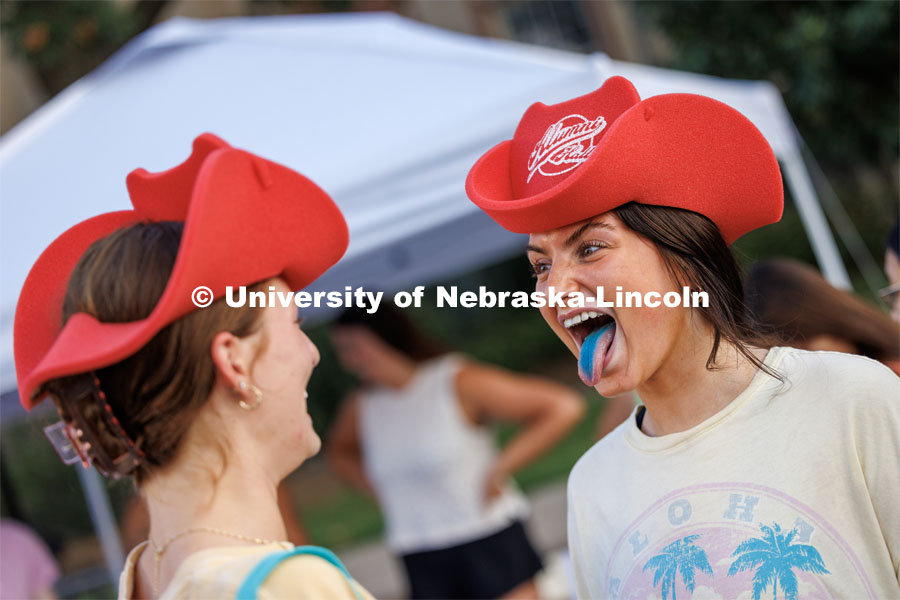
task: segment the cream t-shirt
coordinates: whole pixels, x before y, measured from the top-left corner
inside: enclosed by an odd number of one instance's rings
[[[259,546],[230,546],[205,549],[189,555],[178,568],[173,578],[159,596],[160,600],[204,600],[233,598],[249,573],[267,555],[294,547],[289,542]],[[258,600],[292,599],[327,600],[355,600],[353,586],[363,600],[374,600],[370,594],[354,580],[351,584],[339,569],[324,559],[311,555],[298,555],[285,560],[268,576],[258,590]],[[118,600],[133,599],[134,572],[139,558],[147,546],[147,542],[142,542],[129,553],[119,583]]]
[[[733,402],[716,414],[687,431],[651,438],[637,427],[635,415],[595,445],[576,464],[568,482],[568,536],[579,598],[640,599],[686,599],[833,598],[837,599],[900,598],[900,378],[881,364],[859,356],[773,347],[764,362],[787,378],[784,384],[760,372]]]

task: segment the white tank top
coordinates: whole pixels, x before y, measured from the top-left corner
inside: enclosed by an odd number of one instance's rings
[[[488,504],[484,497],[487,477],[497,455],[489,429],[468,423],[457,398],[455,381],[461,365],[460,357],[447,355],[421,365],[413,379],[401,390],[380,388],[364,392],[360,398],[360,434],[365,469],[378,497],[386,521],[388,546],[394,551],[401,554],[449,547],[493,534],[528,514],[527,502],[511,481],[506,483],[501,494]]]

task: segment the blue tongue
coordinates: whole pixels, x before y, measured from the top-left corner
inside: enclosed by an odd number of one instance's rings
[[[588,376],[593,373],[593,364],[597,342],[604,332],[614,325],[613,321],[590,333],[584,341],[581,346],[578,364],[580,371]]]

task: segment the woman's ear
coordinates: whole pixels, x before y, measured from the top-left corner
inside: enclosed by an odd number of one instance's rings
[[[216,380],[229,389],[237,389],[241,381],[247,380],[249,372],[251,345],[249,338],[240,338],[229,332],[223,331],[216,334],[212,341],[210,350],[212,360],[216,370]]]

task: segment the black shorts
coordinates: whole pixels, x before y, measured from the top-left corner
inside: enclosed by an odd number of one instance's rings
[[[520,584],[532,579],[542,567],[541,560],[528,539],[522,523],[517,521],[508,527],[490,536],[447,548],[413,553],[402,556],[410,585],[410,594],[413,599],[484,599],[500,597]]]

